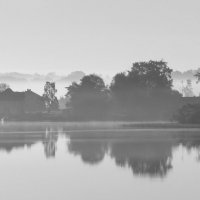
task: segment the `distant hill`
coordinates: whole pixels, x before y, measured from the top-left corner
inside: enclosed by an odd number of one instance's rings
[[[75,81],[76,82],[83,78],[85,75],[85,73],[81,71],[76,71],[72,72],[66,76],[59,79],[58,81],[73,82]]]
[[[6,73],[0,73],[0,82],[7,82],[5,83],[14,82],[25,82],[30,81],[37,82],[54,81],[58,82],[59,81],[64,82],[62,81],[68,82],[79,81],[85,74],[84,72],[80,71],[75,71],[68,74],[66,76],[62,76],[55,74],[57,73],[52,72],[45,75],[39,74],[26,74],[14,72]]]
[[[13,81],[22,82],[27,81],[27,78],[30,76],[27,74],[21,74],[14,72],[10,73],[0,73],[0,82],[8,82],[12,81],[15,82]]]

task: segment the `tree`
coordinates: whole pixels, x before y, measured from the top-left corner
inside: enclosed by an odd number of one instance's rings
[[[138,118],[144,119],[144,117],[148,117],[147,118],[162,114],[163,115],[166,110],[168,105],[175,99],[181,96],[172,90],[172,79],[171,75],[172,71],[167,65],[167,63],[161,60],[161,61],[138,62],[134,63],[130,71],[122,73],[119,73],[114,77],[110,87],[116,107],[120,108],[119,112],[125,113],[125,115],[129,116],[133,115]]]
[[[67,87],[68,91],[66,95],[67,98],[69,98],[69,102],[66,107],[71,107],[74,115],[80,118],[89,119],[99,118],[104,116],[107,107],[106,107],[108,100],[108,91],[103,80],[103,79],[96,75],[92,74],[90,75],[84,76],[80,81],[80,83],[73,82],[69,87]]]
[[[200,124],[200,104],[198,103],[194,103],[192,104],[186,104],[182,106],[174,116],[174,119],[178,121],[179,123],[188,124]]]
[[[56,92],[57,92],[55,85],[55,83],[53,82],[46,82],[45,86],[44,87],[44,92],[43,96],[45,103],[47,111],[50,112],[52,110],[57,110],[59,106],[58,100],[56,96]]]
[[[172,85],[172,79],[171,75],[172,71],[167,65],[167,63],[161,60],[161,61],[138,62],[133,63],[133,68],[132,66],[131,70],[126,73],[121,73],[116,75],[113,80],[111,85],[111,89],[114,90],[119,90],[123,88],[140,88],[149,90],[158,89],[171,89]]]
[[[0,92],[2,92],[8,89],[9,88],[11,87],[7,84],[5,83],[0,83]]]

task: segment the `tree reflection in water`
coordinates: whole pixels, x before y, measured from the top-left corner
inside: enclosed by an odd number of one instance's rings
[[[123,167],[128,166],[132,169],[133,173],[139,175],[160,176],[162,177],[166,175],[168,171],[172,168],[171,162],[172,158],[172,143],[158,142],[149,142],[145,141],[135,142],[134,141],[122,142],[118,141],[120,142],[114,142],[111,147],[111,156],[115,161],[118,166],[122,166]]]
[[[43,139],[44,151],[47,159],[48,158],[55,157],[56,151],[56,145],[58,138],[58,134],[54,132],[52,128],[47,128],[45,134],[45,138]]]
[[[135,132],[125,133],[122,132],[120,138],[118,134],[114,133],[101,134],[103,133],[94,132],[84,133],[86,132],[76,133],[69,133],[66,135],[70,138],[70,142],[68,144],[68,148],[69,152],[75,155],[80,155],[83,162],[91,164],[97,164],[101,162],[106,154],[115,160],[116,165],[119,166],[124,167],[128,166],[132,171],[134,175],[156,177],[165,177],[172,168],[173,149],[181,145],[189,149],[189,144],[193,147],[198,151],[200,150],[200,140],[196,140],[199,137],[198,132],[194,132],[190,133],[183,131],[173,132],[167,131],[163,134],[156,130],[156,134],[151,132],[146,131],[146,134],[141,133],[135,134]]]
[[[59,135],[64,134],[69,140],[67,144],[68,152],[74,155],[80,156],[83,162],[92,165],[98,164],[104,160],[105,155],[107,155],[114,160],[117,166],[126,167],[128,166],[132,171],[134,175],[156,177],[165,177],[169,171],[173,168],[172,160],[173,156],[173,149],[181,145],[188,150],[195,149],[198,155],[200,155],[200,138],[199,131],[167,131],[167,130],[161,133],[157,130],[153,131],[132,131],[128,132],[123,130],[117,132],[113,131],[100,131],[102,132],[94,131],[69,131],[64,127],[61,128],[48,126],[48,127],[39,128],[38,131],[31,127],[15,129],[15,133],[9,128],[8,134],[6,131],[0,133],[0,150],[5,151],[9,153],[15,149],[29,147],[37,143],[43,144],[45,154],[46,158],[55,158],[58,145],[57,144]]]
[[[47,129],[40,129],[40,131],[30,130],[20,128],[16,130],[14,131],[16,132],[7,131],[9,132],[0,133],[0,150],[9,153],[16,149],[23,149],[26,147],[30,148],[33,145],[37,143],[42,143],[44,147],[44,151],[46,158],[48,158],[55,157],[56,149],[56,144],[58,139],[58,135],[57,130],[55,130],[49,127],[45,128]]]
[[[86,140],[78,141],[71,139],[69,145],[68,143],[68,148],[69,152],[75,155],[80,155],[83,162],[90,164],[97,164],[101,162],[104,158],[105,155],[107,151],[107,146],[105,141],[95,140]]]

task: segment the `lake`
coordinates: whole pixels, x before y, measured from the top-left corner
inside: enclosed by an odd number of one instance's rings
[[[179,129],[180,128],[166,129],[159,128],[155,129],[141,128],[139,129],[122,127],[114,123],[13,123],[7,123],[0,125],[0,198],[4,200],[10,199],[29,200],[47,200],[64,199],[76,200],[83,199],[90,200],[103,199],[116,200],[127,199],[125,200],[139,199],[137,200],[150,199],[158,200],[179,199],[183,200],[194,199],[199,199],[200,171],[200,129],[196,128],[191,128]]]

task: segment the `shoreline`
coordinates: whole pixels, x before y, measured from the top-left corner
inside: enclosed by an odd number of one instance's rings
[[[137,122],[131,121],[133,122],[125,121],[70,121],[66,122],[60,121],[6,121],[0,124],[0,129],[1,127],[18,126],[49,126],[62,126],[72,128],[72,127],[79,128],[105,128],[112,129],[110,128],[133,129],[200,129],[200,124],[181,124],[176,122],[162,121],[141,122]]]

